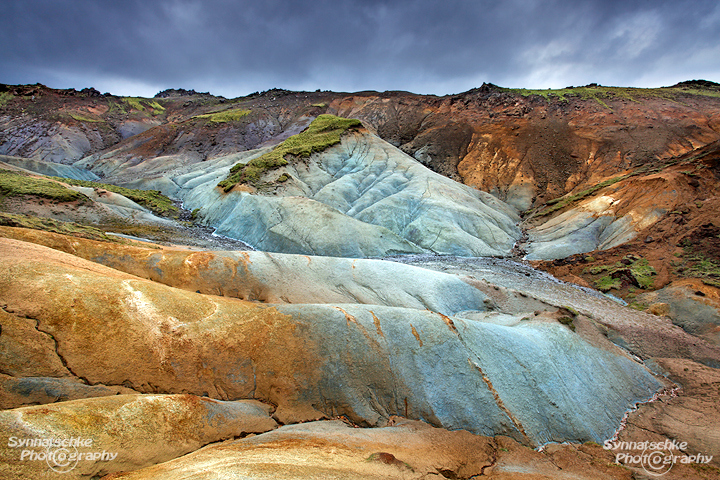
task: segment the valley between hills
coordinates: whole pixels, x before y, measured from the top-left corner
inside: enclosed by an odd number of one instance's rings
[[[151,98],[120,97],[93,90],[58,90],[39,85],[0,85],[0,430],[0,478],[185,479],[245,478],[558,479],[720,479],[720,84],[698,80],[655,89],[588,86],[553,90],[508,89],[488,84],[461,94],[438,97],[401,92],[297,92],[275,89],[231,99],[180,89],[166,90]],[[42,445],[42,439],[78,439],[80,446]]]

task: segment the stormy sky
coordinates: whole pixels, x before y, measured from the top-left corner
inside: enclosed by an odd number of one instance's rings
[[[151,96],[165,88],[187,88],[232,98],[275,87],[296,90],[401,90],[442,95],[462,92],[488,82],[508,87],[557,88],[594,82],[604,85],[648,87],[667,86],[684,80],[703,79],[720,82],[720,3],[716,0],[496,0],[292,0],[3,0],[0,18],[0,84],[42,83],[55,88],[92,88],[120,95]]]

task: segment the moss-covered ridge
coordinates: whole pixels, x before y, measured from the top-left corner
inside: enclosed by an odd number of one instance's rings
[[[224,123],[235,122],[245,117],[251,113],[251,111],[246,109],[231,109],[227,110],[194,116],[193,118],[204,119],[210,122],[215,123]]]
[[[90,199],[85,195],[67,187],[61,183],[92,188],[101,188],[124,196],[147,208],[155,213],[163,216],[176,218],[179,214],[179,210],[168,197],[155,190],[145,190],[131,189],[103,183],[59,177],[36,177],[26,173],[0,169],[0,196],[35,196],[59,202],[85,201]]]
[[[45,178],[35,177],[25,173],[0,169],[0,196],[35,196],[61,202],[84,201],[89,199],[85,195],[70,189],[59,183]]]
[[[567,103],[569,96],[585,100],[593,100],[604,107],[611,108],[605,101],[615,99],[637,102],[650,98],[660,98],[672,101],[678,101],[682,96],[693,95],[720,98],[720,86],[712,82],[698,81],[691,81],[681,83],[671,87],[651,88],[611,87],[594,84],[578,87],[572,86],[560,89],[527,89],[523,88],[517,89],[501,88],[501,90],[519,94],[525,97],[533,95],[541,96],[549,101],[554,100]]]
[[[303,132],[288,138],[269,152],[251,160],[246,164],[239,163],[232,167],[227,178],[217,184],[226,192],[230,191],[235,185],[244,183],[256,185],[263,173],[288,164],[286,156],[301,157],[308,157],[313,153],[320,152],[340,142],[341,136],[349,130],[361,127],[362,123],[355,119],[347,119],[327,114],[319,115]]]
[[[163,216],[175,218],[179,217],[179,209],[174,205],[172,200],[157,190],[145,190],[133,189],[91,181],[80,180],[58,177],[50,177],[56,180],[72,185],[94,188],[100,188],[122,195],[147,208],[156,214]]]
[[[66,222],[53,219],[21,214],[15,214],[0,212],[0,226],[28,228],[28,229],[39,230],[78,237],[94,240],[121,243],[125,242],[121,239],[107,235],[102,231],[96,228],[71,222]]]

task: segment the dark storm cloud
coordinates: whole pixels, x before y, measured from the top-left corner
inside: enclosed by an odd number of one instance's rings
[[[405,89],[422,93],[452,93],[478,86],[484,81],[505,85],[543,88],[595,82],[612,85],[659,86],[697,77],[720,81],[720,7],[715,1],[504,0],[500,1],[418,0],[295,1],[167,0],[118,1],[84,0],[11,0],[0,19],[0,83],[43,83],[58,87],[94,87],[116,93],[151,95],[163,88],[181,87],[234,96],[269,88],[353,90]]]

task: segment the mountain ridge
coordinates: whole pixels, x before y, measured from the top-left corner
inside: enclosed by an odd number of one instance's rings
[[[116,97],[93,90],[55,91],[37,85],[0,90],[0,322],[0,427],[17,436],[88,436],[112,451],[126,447],[119,462],[84,462],[67,478],[171,478],[216,475],[311,477],[420,478],[635,478],[642,469],[592,442],[686,439],[689,453],[715,453],[720,356],[720,98],[714,84],[692,81],[667,89],[638,90],[592,85],[550,91],[512,90],[488,84],[460,95],[438,97],[399,92],[292,92],[276,89],[233,100],[177,88],[155,98]],[[23,462],[10,445],[0,447],[0,476],[50,478],[45,462]],[[713,478],[718,459],[711,465],[676,465],[666,478]],[[408,445],[439,443],[456,453],[410,454]],[[337,136],[306,139],[328,126]],[[230,184],[218,186],[224,178],[251,169]],[[527,265],[531,264],[572,283],[565,283]]]

